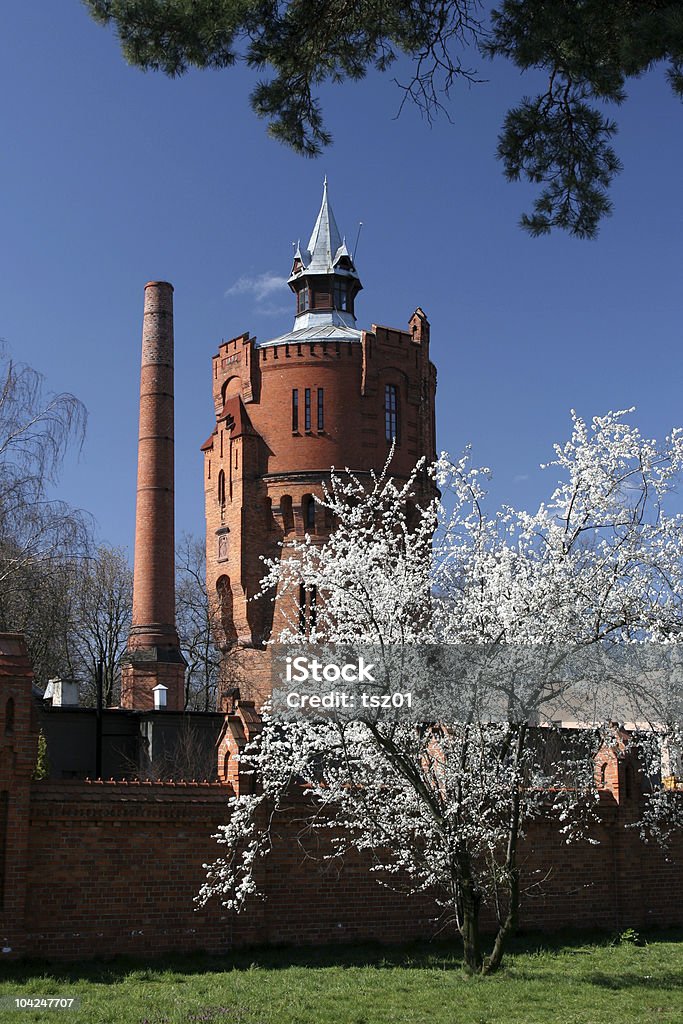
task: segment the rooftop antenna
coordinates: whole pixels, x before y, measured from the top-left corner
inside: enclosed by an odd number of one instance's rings
[[[357,234],[356,241],[354,246],[352,258],[355,262],[357,254],[357,250],[360,236],[363,225],[363,222],[359,222],[358,232]]]

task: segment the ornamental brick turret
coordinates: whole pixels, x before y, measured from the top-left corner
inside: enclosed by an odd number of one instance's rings
[[[221,344],[211,367],[216,423],[203,447],[207,538],[207,586],[216,603],[219,641],[224,653],[224,690],[229,688],[239,665],[238,684],[242,697],[264,693],[257,679],[262,659],[252,656],[279,627],[284,609],[266,600],[251,601],[263,574],[262,556],[279,558],[281,541],[293,535],[325,538],[330,526],[316,501],[332,468],[349,468],[361,477],[382,469],[394,439],[396,445],[390,471],[397,478],[406,478],[420,457],[435,458],[435,368],[429,358],[429,321],[418,306],[406,330],[377,326],[362,331],[356,327],[355,298],[362,287],[353,258],[340,234],[330,206],[325,182],[322,204],[307,249],[297,246],[288,284],[296,297],[296,313],[292,331],[262,343],[246,333]],[[315,596],[301,592],[299,616],[310,616]]]
[[[184,660],[180,650],[175,621],[174,463],[173,315],[173,286],[165,282],[151,282],[146,285],[142,338],[134,583],[132,625],[122,669],[121,706],[138,710],[155,708],[154,689],[160,684],[167,688],[166,706],[174,711],[184,708]]]

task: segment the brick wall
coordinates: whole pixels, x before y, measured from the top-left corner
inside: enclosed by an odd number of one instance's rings
[[[200,949],[219,952],[244,944],[276,942],[313,943],[374,939],[390,942],[434,935],[438,910],[426,897],[408,898],[380,887],[360,857],[348,857],[343,864],[320,860],[321,850],[309,845],[321,839],[300,841],[301,809],[295,802],[277,822],[273,852],[258,869],[267,901],[253,901],[241,916],[222,909],[217,901],[197,912],[193,900],[204,878],[203,865],[222,851],[211,837],[226,818],[228,797],[240,783],[233,756],[258,727],[258,717],[249,705],[228,715],[220,752],[225,762],[226,783],[143,783],[31,780],[37,748],[37,720],[32,711],[31,672],[22,639],[0,634],[0,791],[5,805],[6,827],[0,831],[3,869],[0,912],[0,940],[6,956],[36,956],[63,959]],[[635,830],[624,828],[638,816],[638,776],[626,788],[623,762],[609,762],[594,838],[599,842],[567,845],[546,820],[533,825],[520,853],[525,885],[533,888],[522,904],[521,927],[552,930],[563,926],[616,928],[683,925],[683,839],[666,856],[657,846],[642,844]]]
[[[427,897],[407,897],[380,887],[359,857],[350,857],[342,864],[320,860],[321,848],[299,840],[300,823],[295,806],[277,822],[274,850],[259,869],[259,880],[269,898],[254,901],[241,916],[222,909],[217,901],[197,912],[192,901],[204,878],[202,864],[214,858],[220,849],[210,837],[225,817],[225,801],[230,787],[213,785],[105,784],[75,782],[33,784],[31,795],[25,926],[15,940],[16,953],[62,959],[199,949],[218,952],[249,943],[318,943],[374,939],[391,943],[435,935],[439,910]],[[623,828],[628,813],[606,798],[594,835],[600,845],[567,844],[543,822],[532,829],[521,851],[525,883],[543,879],[542,887],[523,899],[521,927],[551,931],[563,927],[622,929],[683,924],[683,889],[680,847],[677,863],[668,863],[660,850],[642,844],[634,833]]]
[[[17,924],[25,919],[28,852],[30,848],[30,799],[31,777],[36,763],[38,743],[38,733],[31,696],[33,677],[25,643],[22,637],[14,634],[0,634],[0,837],[2,844],[0,851],[0,949],[13,947],[12,937]]]
[[[229,787],[213,784],[179,784],[50,782],[33,784],[31,795],[26,907],[23,933],[18,942],[21,954],[62,958],[160,953],[174,949],[226,949],[232,943],[232,921],[217,908],[196,912],[192,900],[202,882],[202,865],[216,851],[211,836],[224,817]]]
[[[185,707],[184,676],[185,663],[181,653],[175,624],[174,447],[173,286],[166,282],[149,282],[145,287],[140,386],[138,460],[133,601],[131,626],[121,676],[121,703],[123,707],[147,710],[154,708],[154,686],[165,685],[168,709],[181,710]]]
[[[207,586],[216,604],[217,640],[225,652],[226,676],[239,671],[239,647],[257,647],[298,613],[281,602],[253,601],[263,575],[262,557],[279,557],[281,541],[308,532],[323,539],[330,528],[323,510],[314,506],[314,528],[306,524],[306,509],[311,496],[320,497],[332,467],[366,473],[383,469],[390,447],[385,435],[385,384],[397,387],[401,438],[390,467],[393,476],[406,478],[422,455],[432,461],[436,452],[434,410],[437,371],[429,358],[429,324],[422,310],[415,311],[406,331],[375,325],[356,342],[305,342],[260,346],[247,334],[222,343],[211,365],[215,421],[212,433],[203,445],[207,542]],[[299,398],[298,430],[292,427],[292,393],[296,388]],[[324,394],[324,424],[318,426],[317,399],[319,388]],[[311,429],[305,429],[305,390],[311,395]],[[258,691],[252,687],[241,694],[254,699]]]

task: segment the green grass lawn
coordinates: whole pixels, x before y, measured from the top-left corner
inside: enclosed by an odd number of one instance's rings
[[[550,941],[547,936],[526,936],[515,941],[502,971],[491,979],[468,979],[461,974],[459,951],[454,943],[426,943],[400,947],[361,946],[347,947],[257,949],[220,958],[204,956],[169,957],[144,963],[124,960],[80,964],[4,963],[0,980],[0,996],[78,996],[79,1010],[0,1010],[0,1020],[16,1024],[57,1019],[64,1024],[92,1024],[114,1021],[126,1024],[332,1024],[555,1024],[629,1024],[633,1022],[683,1023],[683,931],[645,934],[646,945],[612,944],[606,935],[566,935]]]

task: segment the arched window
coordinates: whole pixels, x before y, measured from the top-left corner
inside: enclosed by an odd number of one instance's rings
[[[307,620],[306,597],[306,590],[303,584],[300,584],[299,591],[299,630],[300,634],[305,635],[306,633]]]
[[[311,388],[306,388],[304,392],[304,421],[305,431],[310,432],[312,428],[311,409]]]
[[[309,630],[315,632],[317,621],[317,588],[314,584],[309,591]]]
[[[308,588],[300,583],[299,592],[299,633],[308,637],[313,632],[315,632],[317,621],[317,587],[314,585]]]
[[[281,499],[281,510],[283,525],[283,530],[285,534],[293,531],[294,527],[294,523],[292,501],[292,497],[289,495],[284,495]]]
[[[216,588],[218,600],[219,622],[224,641],[227,644],[234,642],[237,638],[237,634],[233,617],[233,598],[230,580],[229,576],[223,575],[217,581]]]
[[[397,385],[388,383],[385,387],[385,399],[384,403],[385,421],[385,437],[388,442],[394,442],[398,445],[401,439],[400,434],[399,390]]]
[[[242,382],[239,376],[232,376],[224,383],[221,389],[223,404],[229,399],[240,395]]]
[[[315,502],[312,495],[307,502],[306,511],[306,527],[312,531],[315,531],[316,520],[315,519]]]
[[[225,474],[223,470],[221,469],[218,476],[217,492],[218,502],[222,510],[225,506],[226,502],[226,493]]]
[[[14,700],[11,696],[7,701],[5,707],[5,723],[4,730],[6,734],[12,733],[14,729],[15,707]]]
[[[317,388],[317,430],[320,432],[324,430],[324,388]]]
[[[409,530],[413,529],[417,522],[417,509],[414,501],[409,499],[406,503],[405,508],[405,518],[406,524]]]
[[[604,762],[601,766],[600,771],[600,786],[605,788],[606,782],[606,775],[608,767],[608,763]]]
[[[299,426],[299,395],[298,388],[292,389],[292,432],[298,432]]]
[[[302,499],[302,507],[304,526],[305,530],[311,533],[315,533],[316,525],[316,520],[315,501],[313,495],[304,495]]]

